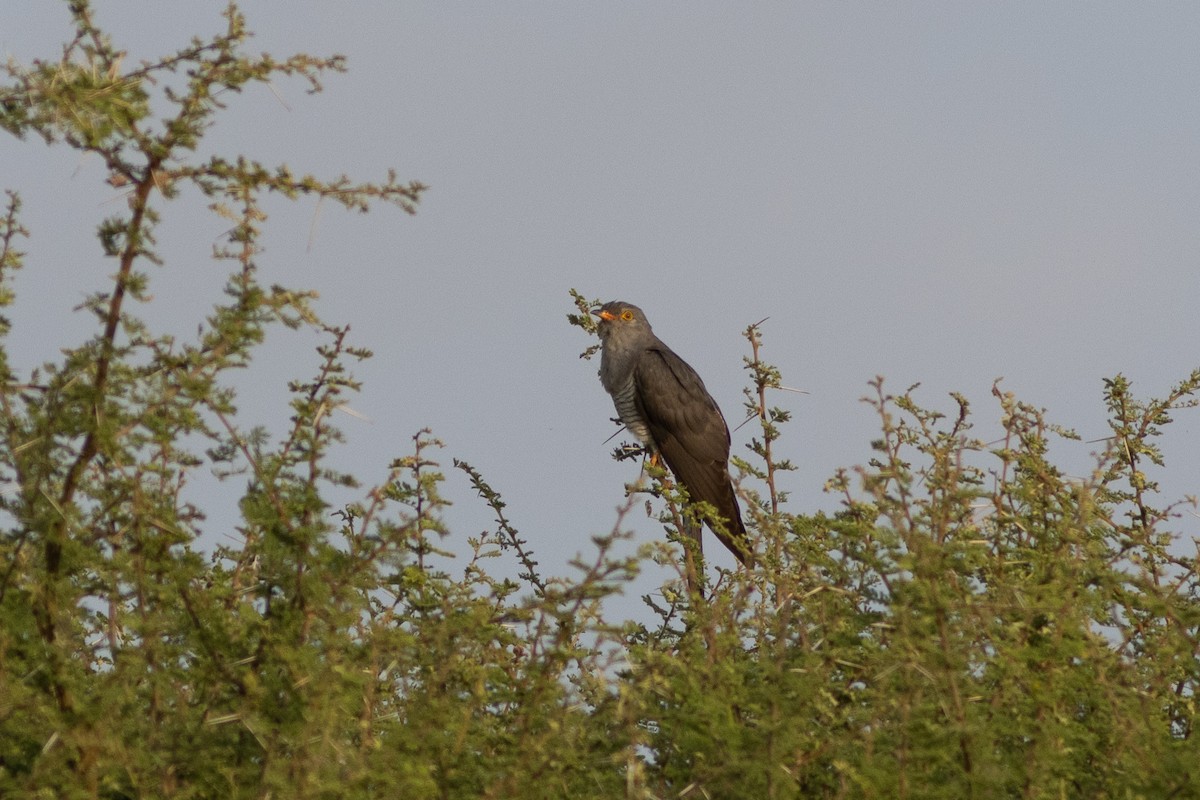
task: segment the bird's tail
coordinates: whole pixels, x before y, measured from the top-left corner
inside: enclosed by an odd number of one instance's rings
[[[750,566],[753,560],[750,540],[742,518],[740,506],[732,485],[730,484],[721,504],[716,509],[718,519],[707,519],[709,527],[725,547],[730,550],[743,566]]]

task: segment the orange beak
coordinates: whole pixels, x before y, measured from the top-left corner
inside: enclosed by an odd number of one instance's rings
[[[617,318],[614,314],[608,311],[602,310],[598,310],[591,312],[598,316],[602,319],[606,321],[611,321]]]

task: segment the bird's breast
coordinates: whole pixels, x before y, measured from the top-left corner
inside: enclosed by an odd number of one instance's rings
[[[654,446],[648,428],[639,411],[636,400],[636,387],[632,378],[612,393],[615,407],[621,420],[633,435],[645,445]]]

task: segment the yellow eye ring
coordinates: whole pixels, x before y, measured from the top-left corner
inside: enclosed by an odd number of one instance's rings
[[[632,321],[634,317],[633,311],[627,309],[621,312],[620,318],[624,321]]]

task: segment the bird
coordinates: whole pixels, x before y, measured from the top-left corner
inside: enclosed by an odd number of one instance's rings
[[[704,517],[710,529],[744,566],[750,562],[749,541],[728,467],[731,437],[724,417],[696,371],[655,335],[642,309],[625,301],[612,301],[595,310],[602,352],[599,374],[602,385],[611,396],[621,422],[654,457],[660,457],[693,503],[705,503],[716,514]],[[692,534],[695,541],[700,542],[698,525]]]

